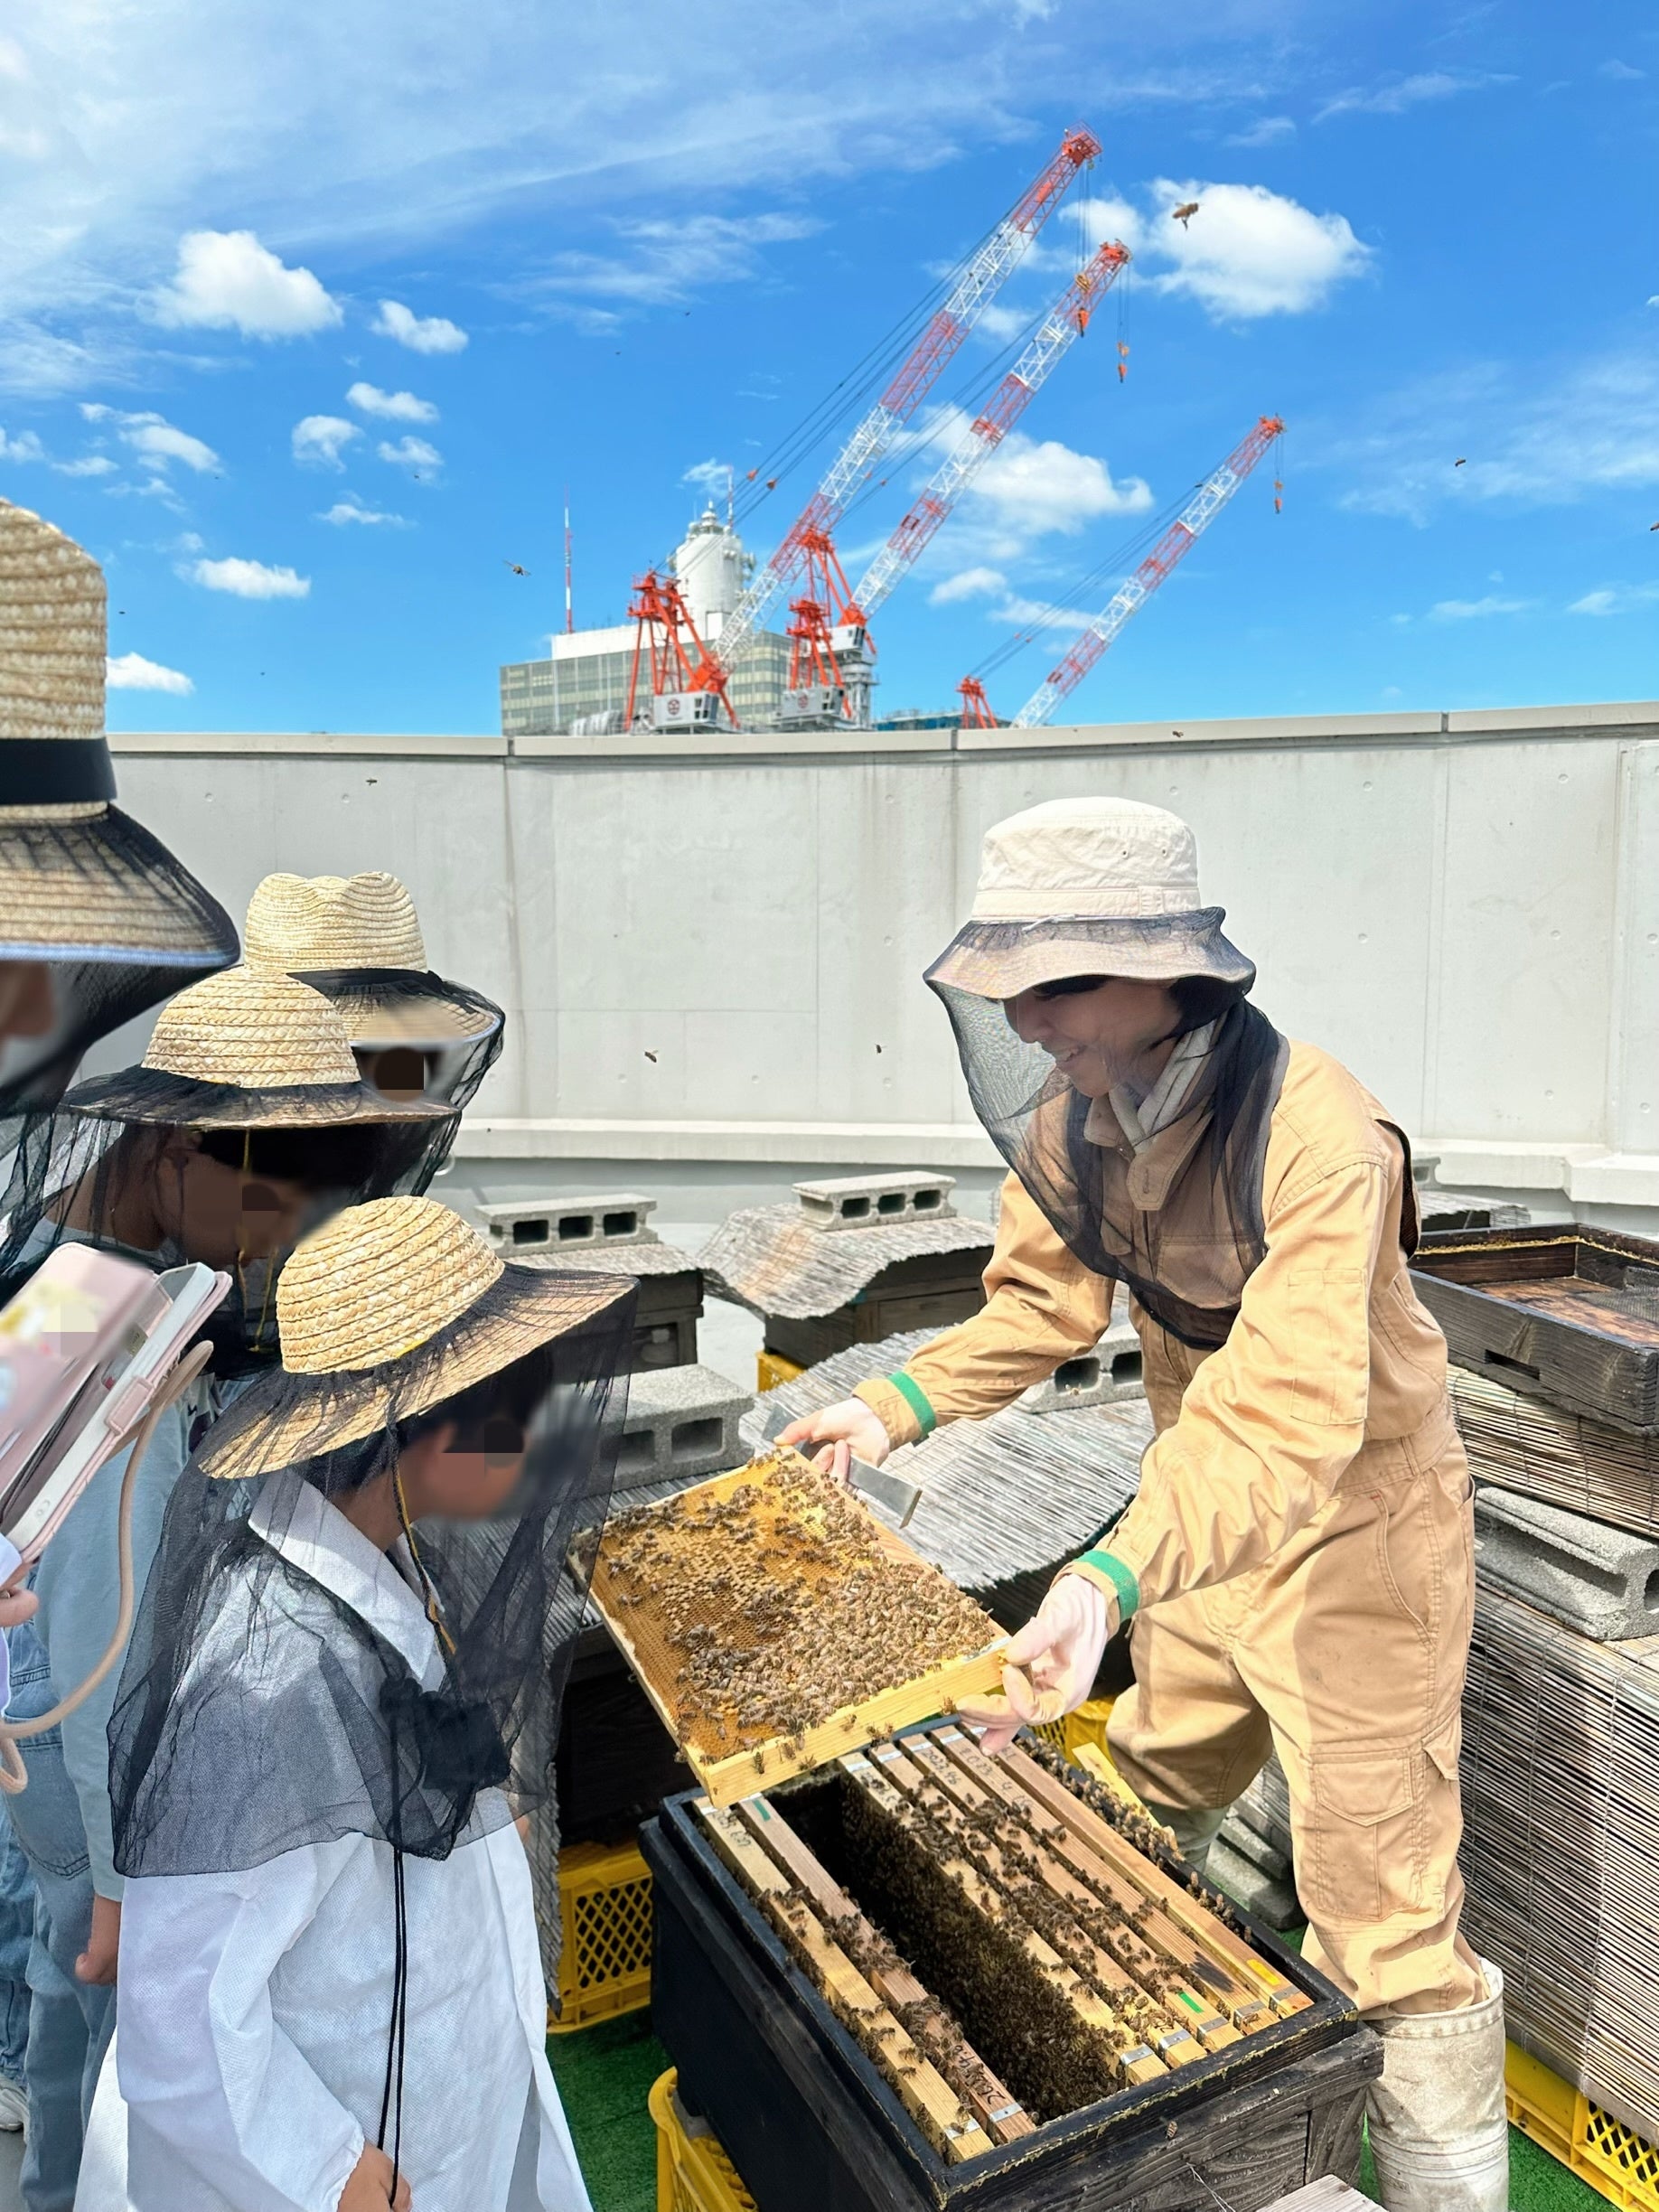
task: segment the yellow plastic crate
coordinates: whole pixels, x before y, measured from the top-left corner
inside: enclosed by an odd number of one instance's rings
[[[672,2068],[659,2078],[648,2095],[648,2107],[657,2129],[657,2212],[755,2212],[755,2202],[711,2132],[682,2113],[675,2095],[677,2072]]]
[[[1587,2096],[1512,2041],[1506,2049],[1506,2100],[1509,2121],[1593,2189],[1626,2212],[1659,2212],[1659,2150],[1590,2102]]]
[[[557,1997],[548,2012],[548,2033],[567,2033],[647,2005],[650,1996],[652,1934],[651,1882],[648,1867],[633,1842],[622,1845],[578,1844],[567,1848],[560,1855],[559,1881],[562,1935]]]
[[[805,1372],[803,1367],[773,1352],[763,1349],[757,1354],[757,1393],[764,1393],[797,1378]]]

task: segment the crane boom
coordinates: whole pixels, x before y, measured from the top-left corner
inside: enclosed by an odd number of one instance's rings
[[[1085,330],[1093,306],[1132,258],[1121,242],[1104,243],[1067,286],[984,409],[953,447],[870,565],[853,595],[857,607],[867,619],[883,601],[943,522],[959,496],[1014,425],[1071,344]]]
[[[1190,501],[1101,612],[1089,623],[1048,678],[1014,717],[1011,726],[1027,728],[1045,724],[1059,701],[1071,692],[1109,648],[1126,623],[1175,568],[1198,537],[1229,501],[1285,426],[1279,417],[1263,416],[1224,462],[1200,486]]]
[[[962,267],[946,301],[938,308],[873,408],[855,428],[798,519],[725,621],[714,651],[726,677],[751,649],[771,605],[793,579],[804,561],[806,535],[833,530],[855,490],[871,472],[898,430],[909,421],[968,336],[983,310],[1028,248],[1078,171],[1101,154],[1100,142],[1082,127],[1068,130],[1057,153]]]

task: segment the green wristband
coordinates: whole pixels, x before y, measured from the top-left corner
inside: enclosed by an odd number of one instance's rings
[[[906,1373],[900,1371],[890,1374],[887,1380],[904,1400],[918,1421],[923,1437],[932,1434],[937,1426],[937,1416],[928,1399],[919,1384]]]
[[[1111,1583],[1118,1598],[1120,1625],[1126,1624],[1137,1611],[1139,1600],[1138,1579],[1130,1570],[1110,1551],[1092,1549],[1073,1564],[1089,1568],[1102,1575]]]

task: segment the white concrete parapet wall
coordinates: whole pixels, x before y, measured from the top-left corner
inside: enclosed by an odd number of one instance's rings
[[[1439,1164],[1439,1180],[1636,1228],[1659,1223],[1659,703],[1042,730],[736,736],[703,739],[188,736],[115,737],[121,802],[169,842],[238,914],[263,873],[392,868],[410,884],[435,965],[506,1005],[506,1048],[462,1132],[458,1176],[477,1161],[513,1188],[700,1187],[721,1207],[819,1175],[927,1166],[984,1193],[996,1157],[970,1114],[944,1017],[920,978],[969,910],[983,830],[1023,805],[1081,792],[1120,794],[1175,808],[1196,828],[1205,895],[1228,908],[1227,933],[1259,962],[1258,1000],[1280,1026],[1345,1059]]]

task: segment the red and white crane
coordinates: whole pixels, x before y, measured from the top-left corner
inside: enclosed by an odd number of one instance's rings
[[[962,492],[1014,426],[1074,340],[1085,332],[1093,309],[1132,258],[1121,242],[1104,243],[1067,286],[986,407],[955,445],[872,562],[852,595],[867,621],[934,536]]]
[[[1204,530],[1227,503],[1285,427],[1280,417],[1263,416],[1225,461],[1207,478],[1130,576],[1126,579],[1101,614],[1092,619],[1055,668],[1013,719],[1012,727],[1031,728],[1045,724],[1058,702],[1069,694],[1103,655],[1129,620],[1167,577]],[[964,718],[974,703],[967,687],[963,687]]]
[[[728,678],[754,644],[770,608],[812,561],[822,559],[827,540],[857,491],[927,397],[1004,281],[1018,263],[1078,173],[1101,154],[1100,142],[1085,128],[1068,129],[1056,154],[962,267],[946,299],[933,315],[876,404],[854,429],[801,512],[729,614],[710,650],[722,679]],[[704,677],[704,688],[713,688],[711,672]]]

